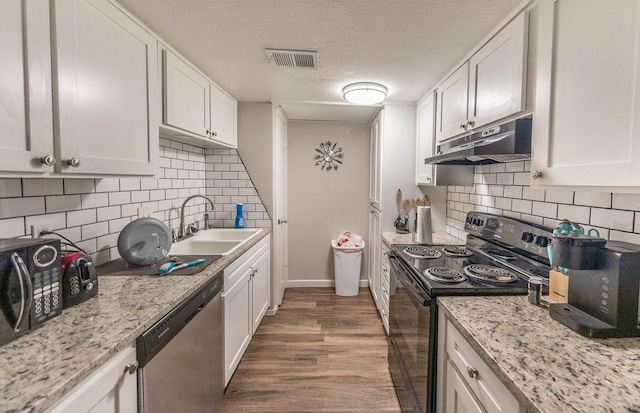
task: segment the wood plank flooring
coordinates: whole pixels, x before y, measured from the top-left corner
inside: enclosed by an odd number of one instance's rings
[[[282,305],[274,317],[266,316],[253,338],[225,393],[223,411],[227,413],[244,412],[401,412],[388,369],[387,358],[387,343],[383,325],[368,289],[361,288],[358,295],[353,297],[337,297],[333,288],[292,288],[286,290]]]

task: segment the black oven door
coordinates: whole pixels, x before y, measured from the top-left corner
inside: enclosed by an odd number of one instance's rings
[[[403,412],[417,412],[422,413],[433,412],[435,407],[435,346],[437,342],[435,338],[436,315],[435,300],[431,299],[416,280],[405,263],[392,252],[390,256],[391,267],[390,276],[390,283],[395,283],[395,291],[391,291],[389,304],[390,308],[389,367],[399,401]]]

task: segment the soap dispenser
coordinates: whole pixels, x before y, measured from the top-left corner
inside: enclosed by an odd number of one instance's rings
[[[236,208],[235,228],[244,228],[243,209],[243,203],[237,203]]]

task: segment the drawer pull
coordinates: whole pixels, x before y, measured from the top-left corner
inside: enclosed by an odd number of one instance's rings
[[[478,371],[477,369],[470,366],[467,367],[467,372],[470,378],[474,379],[478,377]]]

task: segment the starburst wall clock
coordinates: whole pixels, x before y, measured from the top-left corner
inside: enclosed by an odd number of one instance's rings
[[[332,143],[330,140],[325,142],[321,142],[318,148],[314,149],[317,153],[314,157],[315,162],[315,166],[321,166],[321,170],[325,170],[329,171],[334,170],[338,170],[338,166],[343,164],[344,155],[342,152],[342,147],[336,149],[337,143]]]

